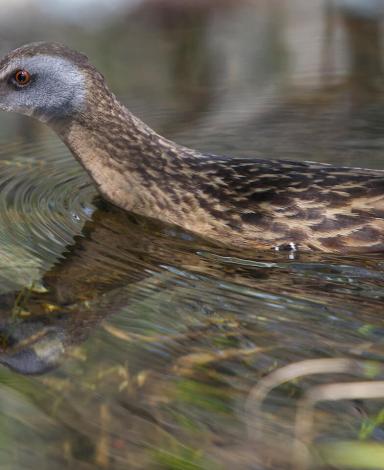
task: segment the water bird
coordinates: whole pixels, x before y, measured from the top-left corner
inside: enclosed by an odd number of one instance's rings
[[[384,247],[384,171],[333,166],[321,163],[242,158],[205,154],[173,142],[161,136],[132,114],[109,89],[102,74],[91,64],[86,56],[58,43],[39,42],[25,45],[10,52],[0,61],[0,108],[34,117],[50,126],[62,140],[90,175],[102,196],[122,209],[175,225],[221,243],[242,248],[285,250],[317,250],[340,253],[381,251]]]

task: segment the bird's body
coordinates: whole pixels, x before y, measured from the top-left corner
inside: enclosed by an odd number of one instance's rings
[[[103,196],[123,209],[174,224],[219,242],[248,248],[309,250],[317,249],[329,252],[380,251],[384,249],[384,171],[378,171],[339,167],[315,163],[221,157],[201,154],[163,138],[130,113],[108,89],[103,78],[84,56],[57,44],[38,43],[25,46],[10,53],[0,64],[0,82],[30,68],[36,81],[48,74],[50,67],[60,67],[53,72],[59,81],[64,81],[56,96],[54,92],[54,81],[48,76],[46,86],[32,96],[26,97],[27,84],[15,85],[15,91],[7,92],[2,83],[0,91],[0,107],[32,115],[49,124],[67,145],[91,176]],[[30,93],[34,84],[31,77]]]

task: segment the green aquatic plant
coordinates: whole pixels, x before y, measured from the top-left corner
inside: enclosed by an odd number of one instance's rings
[[[384,424],[384,408],[382,408],[374,417],[365,419],[362,424],[359,433],[359,439],[364,440],[366,440],[370,438],[376,429]]]
[[[209,459],[205,457],[203,452],[184,445],[178,444],[172,450],[156,449],[153,456],[153,460],[157,467],[162,470],[218,470],[219,467]]]
[[[326,463],[333,468],[354,469],[359,470],[363,469],[370,470],[379,470],[384,469],[384,445],[378,443],[351,441],[343,441],[322,446],[317,449],[320,453],[322,464]]]

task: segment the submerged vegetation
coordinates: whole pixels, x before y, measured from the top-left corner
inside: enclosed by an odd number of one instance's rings
[[[10,116],[1,116],[0,145],[0,458],[2,467],[41,469],[225,469],[384,468],[383,365],[383,331],[384,265],[381,253],[356,257],[296,253],[292,258],[283,253],[228,250],[171,227],[126,214],[99,200],[85,173],[62,146],[41,127]],[[31,40],[60,40],[88,54],[129,107],[161,132],[183,144],[219,154],[325,161],[332,163],[383,168],[383,100],[380,13],[351,11],[348,2],[266,1],[234,1],[186,2],[182,8],[171,0],[128,3],[115,13],[91,16],[85,28],[75,16],[65,17],[37,9],[25,19],[21,13],[3,19],[3,52]]]

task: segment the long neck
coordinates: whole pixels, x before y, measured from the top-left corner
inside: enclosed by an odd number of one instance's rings
[[[93,179],[102,195],[107,199],[122,208],[140,214],[180,225],[187,229],[196,230],[196,213],[203,231],[207,231],[208,215],[196,199],[196,177],[190,164],[201,158],[198,153],[180,146],[161,137],[130,113],[113,95],[108,93],[103,98],[91,103],[87,112],[67,124],[55,129],[59,135]]]

